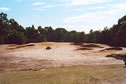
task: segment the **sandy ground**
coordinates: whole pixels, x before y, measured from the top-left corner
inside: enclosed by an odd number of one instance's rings
[[[56,67],[63,66],[80,65],[101,65],[118,64],[123,64],[123,61],[121,60],[110,57],[106,57],[107,55],[116,54],[126,54],[126,48],[123,48],[123,50],[105,50],[104,49],[108,48],[112,48],[110,46],[101,44],[94,44],[98,46],[94,47],[87,47],[83,45],[92,45],[88,43],[88,44],[86,43],[78,45],[74,45],[73,43],[57,43],[49,42],[45,42],[43,43],[33,43],[22,45],[17,45],[13,44],[7,45],[0,45],[0,69],[1,71],[5,70],[30,70],[34,68],[39,69],[47,67]],[[48,46],[52,48],[50,50],[46,50],[46,46],[47,48]],[[102,51],[103,49],[104,51]]]

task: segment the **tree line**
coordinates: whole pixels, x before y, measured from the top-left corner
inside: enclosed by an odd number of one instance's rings
[[[27,27],[25,28],[22,26],[18,24],[18,22],[13,19],[9,19],[7,18],[7,14],[3,13],[0,13],[0,44],[21,44],[37,42],[72,42],[79,43],[83,42],[92,43],[98,43],[107,44],[113,46],[125,46],[126,48],[126,38],[125,40],[126,34],[126,16],[123,17],[118,20],[118,24],[113,25],[111,28],[109,28],[105,27],[104,30],[100,31],[96,31],[90,30],[91,31],[87,34],[84,33],[86,32],[69,31],[68,31],[64,28],[58,28],[54,29],[50,26],[51,27],[46,27],[42,28],[40,25],[38,28],[35,28],[33,24],[31,27]]]

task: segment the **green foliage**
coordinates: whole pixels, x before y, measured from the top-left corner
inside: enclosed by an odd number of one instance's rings
[[[33,27],[27,27],[25,31],[25,36],[27,37],[27,41],[28,43],[33,42],[39,42],[43,40],[41,37],[40,33],[37,32],[39,31],[35,29],[34,25],[31,26]]]
[[[44,28],[45,34],[45,38],[46,36],[47,41],[54,41],[54,37],[55,39],[54,35],[54,31],[52,27],[46,27]]]
[[[0,14],[0,42],[1,44],[5,43],[5,39],[6,39],[8,35],[9,29],[8,23],[7,14],[1,13]]]
[[[3,43],[1,44],[6,43],[11,43],[20,44],[25,43],[26,38],[23,32],[24,32],[24,28],[21,26],[13,19],[8,20],[7,15],[8,14],[0,13],[0,43]]]
[[[77,32],[75,31],[71,31],[67,33],[66,36],[65,41],[70,42],[76,42],[77,40]]]
[[[126,47],[126,38],[125,40],[126,36],[126,16],[122,17],[122,18],[118,20],[118,24],[114,25],[110,29],[106,27],[105,29],[104,27],[104,30],[100,32],[101,31],[93,31],[91,30],[89,34],[86,35],[86,40],[85,38],[86,42],[99,43],[108,44],[112,46],[122,46]]]
[[[22,44],[26,42],[26,38],[23,32],[20,32],[16,31],[10,34],[9,35],[7,39],[7,43],[12,44]]]
[[[65,41],[66,33],[67,35],[67,30],[66,30],[63,28],[57,28],[56,30],[55,28],[55,33],[54,38],[56,39],[53,39],[57,42],[64,42]]]
[[[125,23],[121,25],[119,30],[116,35],[116,39],[117,45],[121,46],[125,46],[126,48],[126,23]]]
[[[91,31],[87,34],[83,33],[85,32],[69,31],[65,30],[67,29],[61,28],[56,28],[55,30],[51,27],[47,27],[43,28],[40,26],[37,28],[33,27],[35,26],[33,25],[30,27],[28,27],[24,28],[24,27],[20,25],[13,19],[9,19],[7,18],[7,14],[1,13],[0,14],[0,44],[10,43],[13,44],[20,44],[34,42],[42,42],[46,41],[57,42],[75,42],[79,43],[83,42],[94,43],[99,43],[108,44],[112,46],[125,46],[126,48],[126,39],[125,41],[126,33],[126,16],[123,17],[118,20],[118,24],[113,25],[113,27],[109,28],[105,27],[104,30],[100,31],[96,31],[90,30]]]
[[[124,16],[118,20],[118,25],[120,25],[126,23],[126,15]]]

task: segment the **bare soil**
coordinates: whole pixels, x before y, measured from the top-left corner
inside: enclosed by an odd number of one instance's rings
[[[126,54],[126,48],[122,48],[122,50],[117,50],[107,45],[100,44],[82,43],[78,44],[72,43],[62,43],[48,42],[44,42],[42,43],[31,43],[22,45],[10,44],[4,45],[0,45],[0,71],[21,71],[34,70],[38,70],[49,67],[59,67],[63,66],[82,65],[105,65],[120,64],[124,64],[122,60],[124,59],[116,59],[113,57],[107,57],[108,55],[117,54]],[[48,47],[50,47],[50,49],[45,49]]]

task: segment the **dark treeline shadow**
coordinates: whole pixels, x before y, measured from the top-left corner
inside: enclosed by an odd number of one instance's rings
[[[105,56],[107,57],[111,57],[119,60],[123,60],[126,59],[126,54],[113,54]]]
[[[126,38],[125,40],[126,34],[126,16],[123,17],[118,20],[118,24],[115,24],[110,28],[105,27],[104,30],[100,31],[96,31],[90,30],[90,31],[87,35],[85,32],[69,31],[68,31],[64,28],[59,28],[53,29],[51,26],[42,28],[40,25],[38,28],[33,27],[35,26],[33,25],[30,27],[26,27],[25,29],[22,25],[18,24],[18,22],[13,19],[9,19],[7,18],[7,14],[3,13],[0,13],[0,44],[23,44],[27,43],[44,42],[73,42],[80,45],[79,43],[96,43],[107,44],[113,46],[121,46],[126,47]]]

